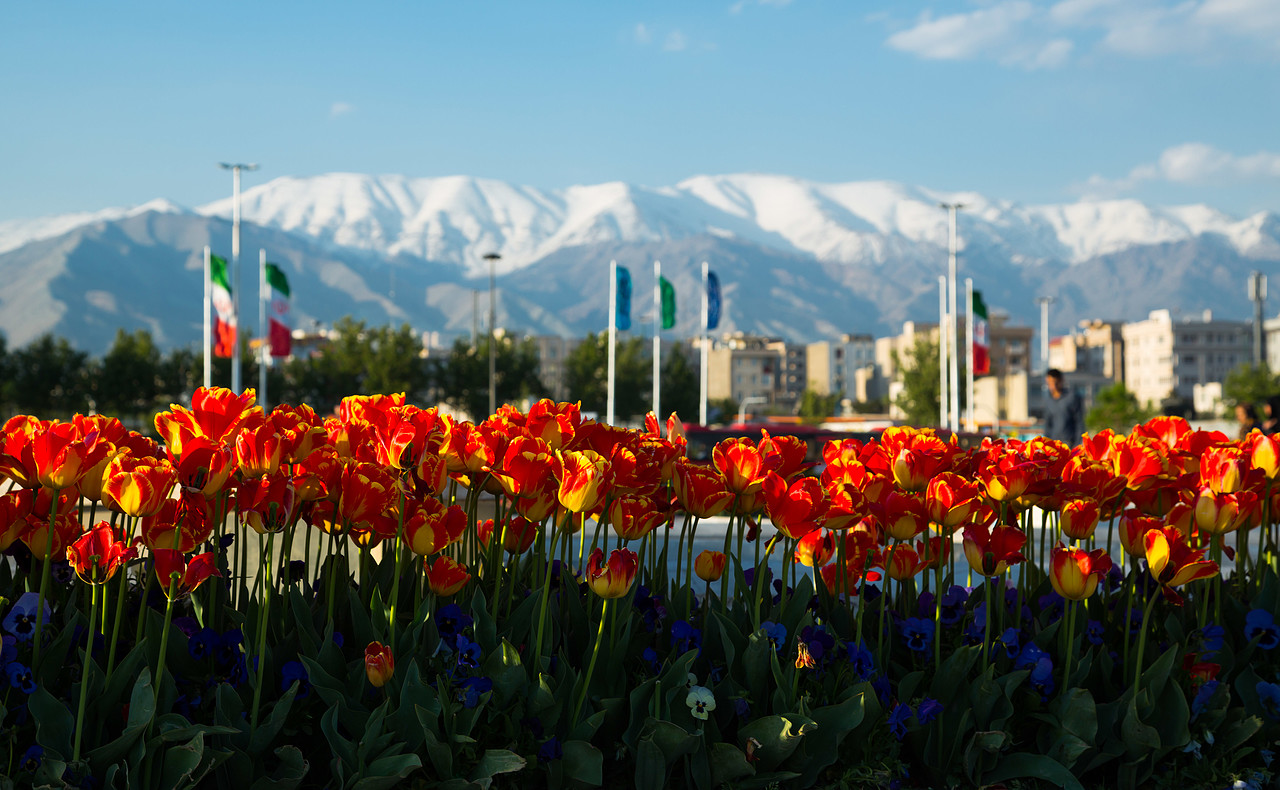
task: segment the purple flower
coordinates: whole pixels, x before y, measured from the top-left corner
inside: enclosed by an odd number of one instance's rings
[[[748,718],[750,713],[750,706],[748,700],[742,697],[735,697],[733,700],[734,711],[737,716],[744,719]]]
[[[912,711],[910,707],[902,703],[897,703],[891,711],[888,718],[888,724],[891,732],[898,740],[902,740],[907,732],[907,723],[912,716]]]
[[[469,640],[464,635],[458,635],[457,640],[458,666],[470,669],[475,669],[479,667],[480,660],[482,656],[482,648],[477,644]]]
[[[19,764],[19,770],[27,772],[33,773],[39,768],[42,763],[44,754],[44,747],[34,744],[28,747],[21,757]]]
[[[1257,640],[1257,647],[1268,651],[1280,644],[1280,631],[1275,624],[1273,615],[1269,611],[1262,609],[1254,609],[1246,615],[1244,634],[1245,638],[1251,641]]]
[[[554,736],[542,744],[539,749],[537,755],[539,762],[544,763],[551,762],[563,758],[563,748],[559,738]]]
[[[917,707],[916,712],[917,721],[922,725],[927,724],[933,720],[942,712],[944,708],[943,704],[929,697],[925,697]]]
[[[863,642],[856,643],[847,641],[846,646],[849,659],[855,673],[860,679],[864,681],[871,677],[875,670],[874,661],[872,654]]]
[[[1014,658],[1018,655],[1020,647],[1020,641],[1019,634],[1016,628],[1010,627],[1003,632],[998,641],[999,645],[1004,648],[1008,657]]]
[[[484,693],[491,691],[493,685],[491,679],[483,676],[466,678],[459,686],[459,697],[465,708],[471,709],[478,705]]]
[[[943,625],[950,626],[957,624],[963,618],[969,594],[965,588],[954,584],[942,595],[941,604],[941,621]]]
[[[672,644],[680,654],[692,650],[700,650],[702,635],[701,629],[695,628],[688,622],[684,620],[678,620],[673,623],[671,628]]]
[[[472,618],[464,613],[459,605],[451,603],[436,611],[435,620],[437,630],[441,637],[450,648],[455,648],[457,636],[473,622]]]
[[[294,660],[285,663],[281,668],[282,678],[281,689],[286,692],[296,681],[299,685],[296,698],[300,699],[308,697],[312,691],[308,673],[304,665],[300,661]]]
[[[1205,707],[1211,700],[1219,686],[1219,681],[1215,680],[1210,680],[1201,685],[1194,698],[1191,706],[1192,718],[1193,720],[1203,711]]]
[[[0,666],[16,660],[18,652],[17,649],[17,637],[7,634],[0,639]]]
[[[6,664],[5,670],[10,686],[25,694],[32,694],[37,688],[30,668],[17,661]]]
[[[1225,633],[1224,627],[1220,625],[1216,625],[1212,623],[1203,627],[1199,632],[1202,658],[1206,658],[1215,653],[1222,650]]]
[[[823,625],[809,625],[801,630],[800,638],[806,645],[812,657],[821,663],[825,663],[827,655],[834,649],[836,643],[834,638],[827,631]]]
[[[1086,626],[1085,638],[1093,645],[1097,646],[1102,645],[1104,641],[1105,627],[1102,621],[1093,619],[1089,619]]]
[[[658,653],[651,647],[646,647],[642,653],[641,657],[646,663],[652,674],[656,675],[660,673],[661,669],[661,663],[658,659]]]
[[[237,662],[243,663],[243,658],[240,648],[243,642],[243,635],[239,628],[232,628],[223,633],[220,638],[217,647],[216,659],[219,666],[226,667],[231,666]]]
[[[935,597],[933,593],[929,591],[920,593],[917,603],[917,615],[925,618],[932,619],[935,613]]]

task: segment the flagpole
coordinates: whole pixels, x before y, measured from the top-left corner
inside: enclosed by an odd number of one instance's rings
[[[615,392],[616,358],[617,293],[617,265],[616,260],[611,260],[609,268],[610,275],[609,289],[607,373],[607,391],[606,424],[615,425]]]
[[[265,415],[268,411],[267,404],[267,385],[268,367],[270,363],[270,348],[267,340],[269,332],[267,325],[267,306],[268,296],[266,272],[266,254],[264,248],[260,248],[259,307],[259,382],[258,403]]]
[[[939,352],[940,388],[940,408],[939,427],[946,427],[949,413],[948,356],[947,328],[949,320],[946,303],[947,291],[947,283],[945,275],[939,275],[940,293]]]
[[[966,415],[966,427],[971,432],[976,432],[975,407],[974,366],[975,362],[974,343],[974,336],[973,283],[972,278],[965,278],[966,302],[966,328],[967,352],[966,390],[967,394]]]
[[[202,339],[203,361],[203,385],[206,389],[211,387],[212,369],[212,363],[211,296],[211,248],[207,244],[204,248],[203,261],[204,282],[203,295],[203,332]]]
[[[701,426],[706,426],[708,422],[708,388],[709,298],[709,265],[708,261],[702,261],[702,292],[701,315],[702,340],[700,352],[700,403],[699,422]]]
[[[948,328],[951,343],[957,343],[958,316],[957,303],[957,237],[956,214],[958,209],[963,208],[965,204],[956,202],[938,204],[949,211],[949,259],[948,274],[950,309]],[[959,359],[958,346],[953,345],[954,352],[950,358],[950,416],[948,426],[953,432],[959,428],[959,382],[958,371]]]
[[[231,283],[232,287],[232,308],[236,323],[231,360],[231,389],[238,395],[241,391],[241,361],[239,337],[240,316],[239,312],[240,282],[239,250],[240,244],[240,193],[241,171],[252,171],[258,169],[258,164],[236,164],[220,163],[220,167],[233,171],[233,218]]]
[[[654,307],[653,350],[652,391],[653,411],[658,420],[661,421],[660,402],[660,334],[662,323],[661,284],[661,266],[660,261],[654,260]]]

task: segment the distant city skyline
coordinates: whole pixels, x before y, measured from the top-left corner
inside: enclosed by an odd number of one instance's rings
[[[192,207],[228,196],[232,185],[218,161],[260,161],[263,170],[245,177],[245,188],[276,178],[335,172],[421,176],[470,175],[547,189],[617,180],[658,187],[700,174],[773,173],[824,182],[886,180],[944,190],[968,190],[1025,204],[1066,202],[1083,197],[1129,197],[1160,205],[1204,203],[1239,216],[1280,208],[1280,100],[1280,5],[1272,0],[1060,0],[836,3],[829,0],[746,0],[690,3],[661,0],[641,5],[571,2],[408,5],[322,3],[237,8],[134,2],[66,9],[41,4],[7,4],[0,20],[10,35],[0,55],[0,88],[7,123],[0,125],[0,221],[137,204],[161,197]]]

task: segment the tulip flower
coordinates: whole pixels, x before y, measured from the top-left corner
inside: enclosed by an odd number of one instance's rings
[[[263,534],[280,532],[294,520],[297,496],[290,476],[282,472],[251,477],[242,481],[238,491],[238,501],[245,520],[257,533]]]
[[[1211,534],[1220,535],[1234,531],[1246,521],[1258,498],[1256,494],[1250,491],[1241,491],[1237,493],[1214,493],[1209,486],[1203,486],[1194,505],[1194,521],[1198,529]]]
[[[539,438],[520,436],[514,439],[508,444],[500,465],[490,469],[490,474],[501,485],[507,496],[515,498],[525,495],[524,491],[534,491],[547,479],[555,474],[556,458],[552,449],[546,442]]]
[[[763,481],[765,471],[764,460],[759,449],[752,440],[744,437],[724,439],[713,448],[712,455],[713,464],[723,477],[726,487],[732,492],[737,494],[750,492],[759,489]]]
[[[1063,534],[1073,540],[1086,540],[1092,537],[1100,519],[1100,506],[1097,500],[1086,498],[1068,500],[1062,507],[1060,517],[1060,525]]]
[[[538,523],[532,522],[520,516],[515,516],[507,519],[505,528],[501,525],[495,526],[494,520],[490,519],[480,522],[477,526],[477,536],[482,546],[488,548],[491,544],[495,531],[500,532],[503,548],[508,554],[515,555],[522,554],[531,547],[536,537],[539,527]]]
[[[451,557],[442,555],[429,565],[424,562],[424,568],[428,587],[433,594],[443,597],[448,597],[454,595],[464,587],[471,578],[464,565],[459,563]]]
[[[523,517],[532,522],[540,523],[559,508],[558,491],[558,484],[554,478],[550,478],[533,490],[526,489],[521,497],[515,499],[515,509]]]
[[[367,677],[372,685],[377,688],[381,688],[390,680],[394,673],[394,658],[390,647],[374,640],[366,647],[365,656],[365,665]]]
[[[1280,439],[1273,435],[1267,435],[1255,430],[1244,442],[1251,468],[1258,469],[1269,480],[1275,480],[1280,473]]]
[[[795,662],[795,669],[816,669],[817,663],[809,649],[807,643],[802,639],[797,641],[797,656]]]
[[[576,514],[595,510],[602,502],[611,485],[611,473],[608,461],[600,454],[590,450],[578,451],[567,451],[559,453],[557,466],[559,485],[558,500],[565,509]]]
[[[204,437],[216,444],[222,444],[231,440],[244,422],[252,416],[261,414],[260,407],[255,406],[256,392],[249,388],[238,394],[226,388],[202,388],[193,393],[191,410],[174,404],[168,412],[157,413],[154,424],[170,455],[182,456],[186,442],[197,437]]]
[[[1124,478],[1129,490],[1139,490],[1155,484],[1166,471],[1165,462],[1160,450],[1153,444],[1153,440],[1137,436],[1131,436],[1124,440],[1117,440],[1114,446],[1112,458],[1113,467],[1117,475]]]
[[[1074,601],[1083,600],[1093,594],[1099,582],[1111,569],[1112,561],[1103,548],[1088,552],[1080,549],[1066,547],[1059,544],[1052,550],[1050,571],[1049,575],[1052,589],[1065,599]]]
[[[659,526],[665,523],[668,516],[667,509],[648,497],[635,495],[625,495],[614,498],[608,508],[608,520],[618,536],[628,541],[641,539]]]
[[[804,439],[794,436],[771,436],[767,430],[761,429],[762,438],[758,445],[764,468],[775,472],[788,481],[793,480],[802,474],[809,465],[806,461],[808,446]]]
[[[806,477],[789,484],[778,474],[770,471],[764,478],[761,490],[765,503],[765,509],[774,525],[788,538],[796,540],[817,529],[824,519],[828,506],[822,485],[817,479]]]
[[[930,479],[925,490],[925,508],[929,521],[939,526],[942,532],[951,533],[959,526],[971,520],[976,509],[980,503],[981,489],[979,485],[951,472],[943,472]]]
[[[446,506],[434,497],[416,502],[407,502],[407,511],[404,521],[404,539],[408,548],[416,554],[425,557],[439,552],[460,538],[469,524],[465,510],[459,505]]]
[[[889,494],[880,510],[879,519],[886,534],[897,540],[911,540],[928,528],[929,520],[924,500],[920,496],[895,491]]]
[[[585,580],[592,591],[602,598],[608,599],[621,598],[628,593],[635,579],[638,568],[638,559],[636,553],[626,548],[613,551],[609,557],[607,564],[602,564],[604,557],[602,549],[596,548],[590,555],[585,574]]]
[[[141,519],[141,543],[151,549],[177,549],[185,553],[193,550],[211,535],[213,527],[209,510],[208,500],[198,493],[184,490],[179,498],[166,500],[157,512]]]
[[[21,489],[12,491],[0,496],[0,551],[6,551],[21,535],[26,529],[27,525],[27,516],[31,513],[35,497],[34,492],[29,489]]]
[[[353,523],[366,523],[389,508],[396,495],[396,479],[378,465],[373,463],[357,462],[344,466],[341,476],[341,492],[338,503],[338,512],[343,520]]]
[[[794,560],[808,567],[821,567],[831,558],[835,550],[835,533],[827,532],[817,529],[805,535],[798,541],[794,554]]]
[[[213,496],[222,490],[234,468],[234,454],[232,448],[228,445],[218,443],[206,437],[200,436],[191,438],[184,442],[180,453],[176,453],[172,447],[167,448],[168,457],[175,466],[179,485],[186,489],[198,491],[206,496]]]
[[[1161,519],[1144,516],[1138,511],[1134,509],[1128,509],[1122,513],[1119,522],[1119,537],[1125,552],[1134,557],[1140,558],[1145,556],[1144,536],[1150,529],[1160,529],[1163,525]]]
[[[1191,581],[1215,576],[1220,571],[1217,562],[1203,560],[1204,550],[1191,548],[1184,536],[1173,527],[1148,530],[1144,536],[1145,554],[1148,568],[1153,578],[1160,584],[1165,597],[1177,605],[1183,601],[1173,588],[1183,585]]]
[[[118,540],[114,531],[107,522],[100,522],[97,526],[91,528],[78,540],[67,547],[66,554],[68,561],[82,581],[88,584],[105,584],[123,564],[135,556],[135,551],[127,546],[124,541]]]
[[[967,561],[974,571],[988,578],[1003,575],[1010,565],[1022,562],[1026,558],[1019,552],[1027,540],[1027,535],[1017,528],[1006,526],[997,526],[991,529],[981,525],[968,525],[963,532],[963,546]]]
[[[1207,448],[1200,457],[1199,467],[1201,484],[1215,494],[1234,494],[1242,488],[1246,460],[1242,449],[1234,445],[1224,445]]]
[[[89,443],[81,436],[73,423],[56,423],[33,436],[30,445],[30,457],[34,465],[35,475],[40,485],[50,489],[59,490],[72,487],[109,452],[109,445]]]
[[[566,449],[573,441],[582,422],[580,403],[557,403],[545,398],[530,406],[524,428],[528,436],[536,438],[545,443],[552,451]]]
[[[168,460],[145,457],[136,457],[126,451],[113,456],[104,473],[105,479],[102,489],[103,502],[110,508],[134,517],[154,516],[169,497],[177,480],[177,472]]]
[[[275,473],[278,469],[285,453],[284,439],[275,424],[269,421],[259,421],[256,425],[244,429],[237,435],[234,443],[236,463],[243,477],[258,477]]]
[[[211,576],[222,576],[215,566],[214,553],[208,552],[188,558],[182,551],[170,549],[156,548],[152,552],[156,573],[166,595],[176,599],[192,593],[206,580]],[[170,590],[172,585],[173,590],[171,595]]]
[[[726,566],[727,558],[724,553],[712,550],[702,550],[694,560],[694,571],[699,578],[708,583],[718,581],[722,578]]]
[[[82,528],[77,511],[73,505],[59,497],[60,503],[51,533],[48,514],[38,514],[35,510],[25,518],[25,526],[19,537],[36,558],[57,558],[63,555],[68,545],[82,533]]]
[[[709,518],[720,514],[733,502],[734,494],[728,488],[722,476],[713,469],[701,466],[681,458],[677,462],[672,481],[673,490],[681,506],[689,513],[700,518]]]
[[[1038,468],[1036,464],[1013,454],[1005,454],[989,462],[980,469],[979,476],[990,499],[998,503],[1012,502],[1022,496],[1035,481]]]
[[[925,567],[920,555],[914,548],[902,545],[895,545],[881,553],[881,566],[885,571],[887,576],[894,581],[903,581],[913,577]]]

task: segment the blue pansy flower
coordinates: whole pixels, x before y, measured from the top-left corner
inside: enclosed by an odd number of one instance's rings
[[[646,663],[652,673],[656,675],[660,673],[661,669],[661,662],[659,661],[657,652],[651,647],[646,647],[641,655],[642,660]]]
[[[953,585],[942,595],[941,604],[941,621],[943,625],[951,626],[960,622],[964,615],[969,594],[963,586]]]
[[[451,603],[437,610],[435,617],[437,630],[443,640],[453,649],[456,645],[456,640],[458,635],[473,623],[472,618],[464,613],[460,606],[455,603]]]
[[[1225,633],[1225,630],[1223,626],[1210,623],[1199,630],[1199,634],[1201,647],[1200,653],[1205,657],[1222,650]]]
[[[344,647],[345,642],[345,638],[343,634],[339,631],[335,631],[332,635],[332,641],[340,648]]]
[[[17,659],[17,637],[6,633],[0,640],[0,667]]]
[[[801,641],[805,642],[811,656],[820,663],[825,663],[828,654],[834,649],[836,642],[833,636],[829,634],[823,625],[809,625],[802,629],[800,635]]]
[[[210,657],[220,645],[221,640],[216,631],[208,627],[204,627],[188,638],[188,651],[193,660],[202,661]]]
[[[917,707],[916,712],[917,721],[922,725],[927,724],[933,720],[942,712],[944,708],[943,704],[932,698],[925,697]]]
[[[736,697],[732,699],[735,714],[739,717],[745,719],[749,717],[750,713],[750,706],[748,700],[743,697]]]
[[[760,627],[768,639],[775,650],[781,650],[786,643],[787,633],[786,627],[782,624],[771,621],[763,621]]]
[[[30,641],[34,633],[37,617],[37,607],[39,603],[39,595],[35,592],[26,592],[16,600],[0,625],[20,642]],[[52,611],[49,601],[44,602],[44,622],[48,623],[52,617]]]
[[[481,695],[491,690],[493,685],[491,678],[480,676],[482,677],[469,677],[462,682],[459,687],[459,699],[467,709],[476,707],[480,703]]]
[[[482,648],[476,643],[471,641],[463,635],[458,635],[457,640],[458,666],[465,667],[471,669],[475,669],[479,667],[481,656],[482,658]]]
[[[694,627],[688,622],[684,620],[677,620],[672,625],[671,629],[672,643],[678,652],[683,653],[689,650],[700,650],[702,633],[700,629]]]
[[[902,740],[907,732],[907,723],[912,716],[912,711],[910,707],[902,703],[897,703],[891,711],[888,718],[888,724],[891,732],[898,740]]]
[[[1193,700],[1191,707],[1192,719],[1194,720],[1204,709],[1211,700],[1219,685],[1219,681],[1215,680],[1209,680],[1200,686]]]
[[[26,749],[21,758],[19,764],[19,769],[24,771],[33,773],[39,768],[42,763],[45,749],[39,745],[32,745]]]
[[[882,707],[888,707],[892,690],[888,677],[884,675],[879,675],[870,681],[873,688]]]
[[[899,631],[908,648],[916,652],[926,652],[930,649],[934,636],[934,621],[912,617],[904,620],[901,625]]]
[[[875,670],[873,654],[868,650],[865,642],[846,642],[850,662],[856,675],[864,681],[871,677]]]
[[[926,618],[932,619],[935,613],[935,597],[933,593],[929,591],[920,592],[917,602],[917,615]]]
[[[232,666],[238,661],[243,664],[243,659],[240,647],[243,642],[243,634],[239,628],[230,628],[220,636],[216,650],[216,659],[219,666],[224,667]]]
[[[553,736],[542,744],[539,748],[537,755],[538,761],[544,763],[561,759],[563,756],[563,747],[558,737]]]
[[[1104,643],[1105,628],[1104,624],[1101,620],[1089,619],[1086,626],[1085,637],[1088,642],[1096,647]]]
[[[1030,680],[1031,685],[1039,691],[1043,698],[1047,698],[1052,694],[1056,687],[1054,680],[1054,668],[1052,660],[1048,655],[1042,655],[1031,669]]]
[[[32,694],[37,688],[30,668],[24,664],[14,661],[5,665],[5,670],[10,686],[25,694]]]
[[[1262,609],[1254,609],[1246,615],[1244,634],[1246,639],[1252,641],[1257,638],[1257,647],[1266,650],[1274,649],[1280,642],[1280,632],[1275,623],[1273,615],[1269,611]]]
[[[1280,721],[1280,685],[1260,680],[1256,685],[1256,691],[1258,699],[1268,717],[1274,721]]]
[[[282,691],[287,691],[296,681],[299,685],[296,698],[301,699],[309,696],[312,688],[309,682],[309,675],[305,666],[302,662],[295,660],[284,663],[281,668],[282,680],[281,687]]]
[[[1001,635],[998,641],[998,645],[1004,648],[1006,655],[1010,658],[1014,658],[1018,655],[1020,648],[1020,639],[1018,629],[1009,626]]]

